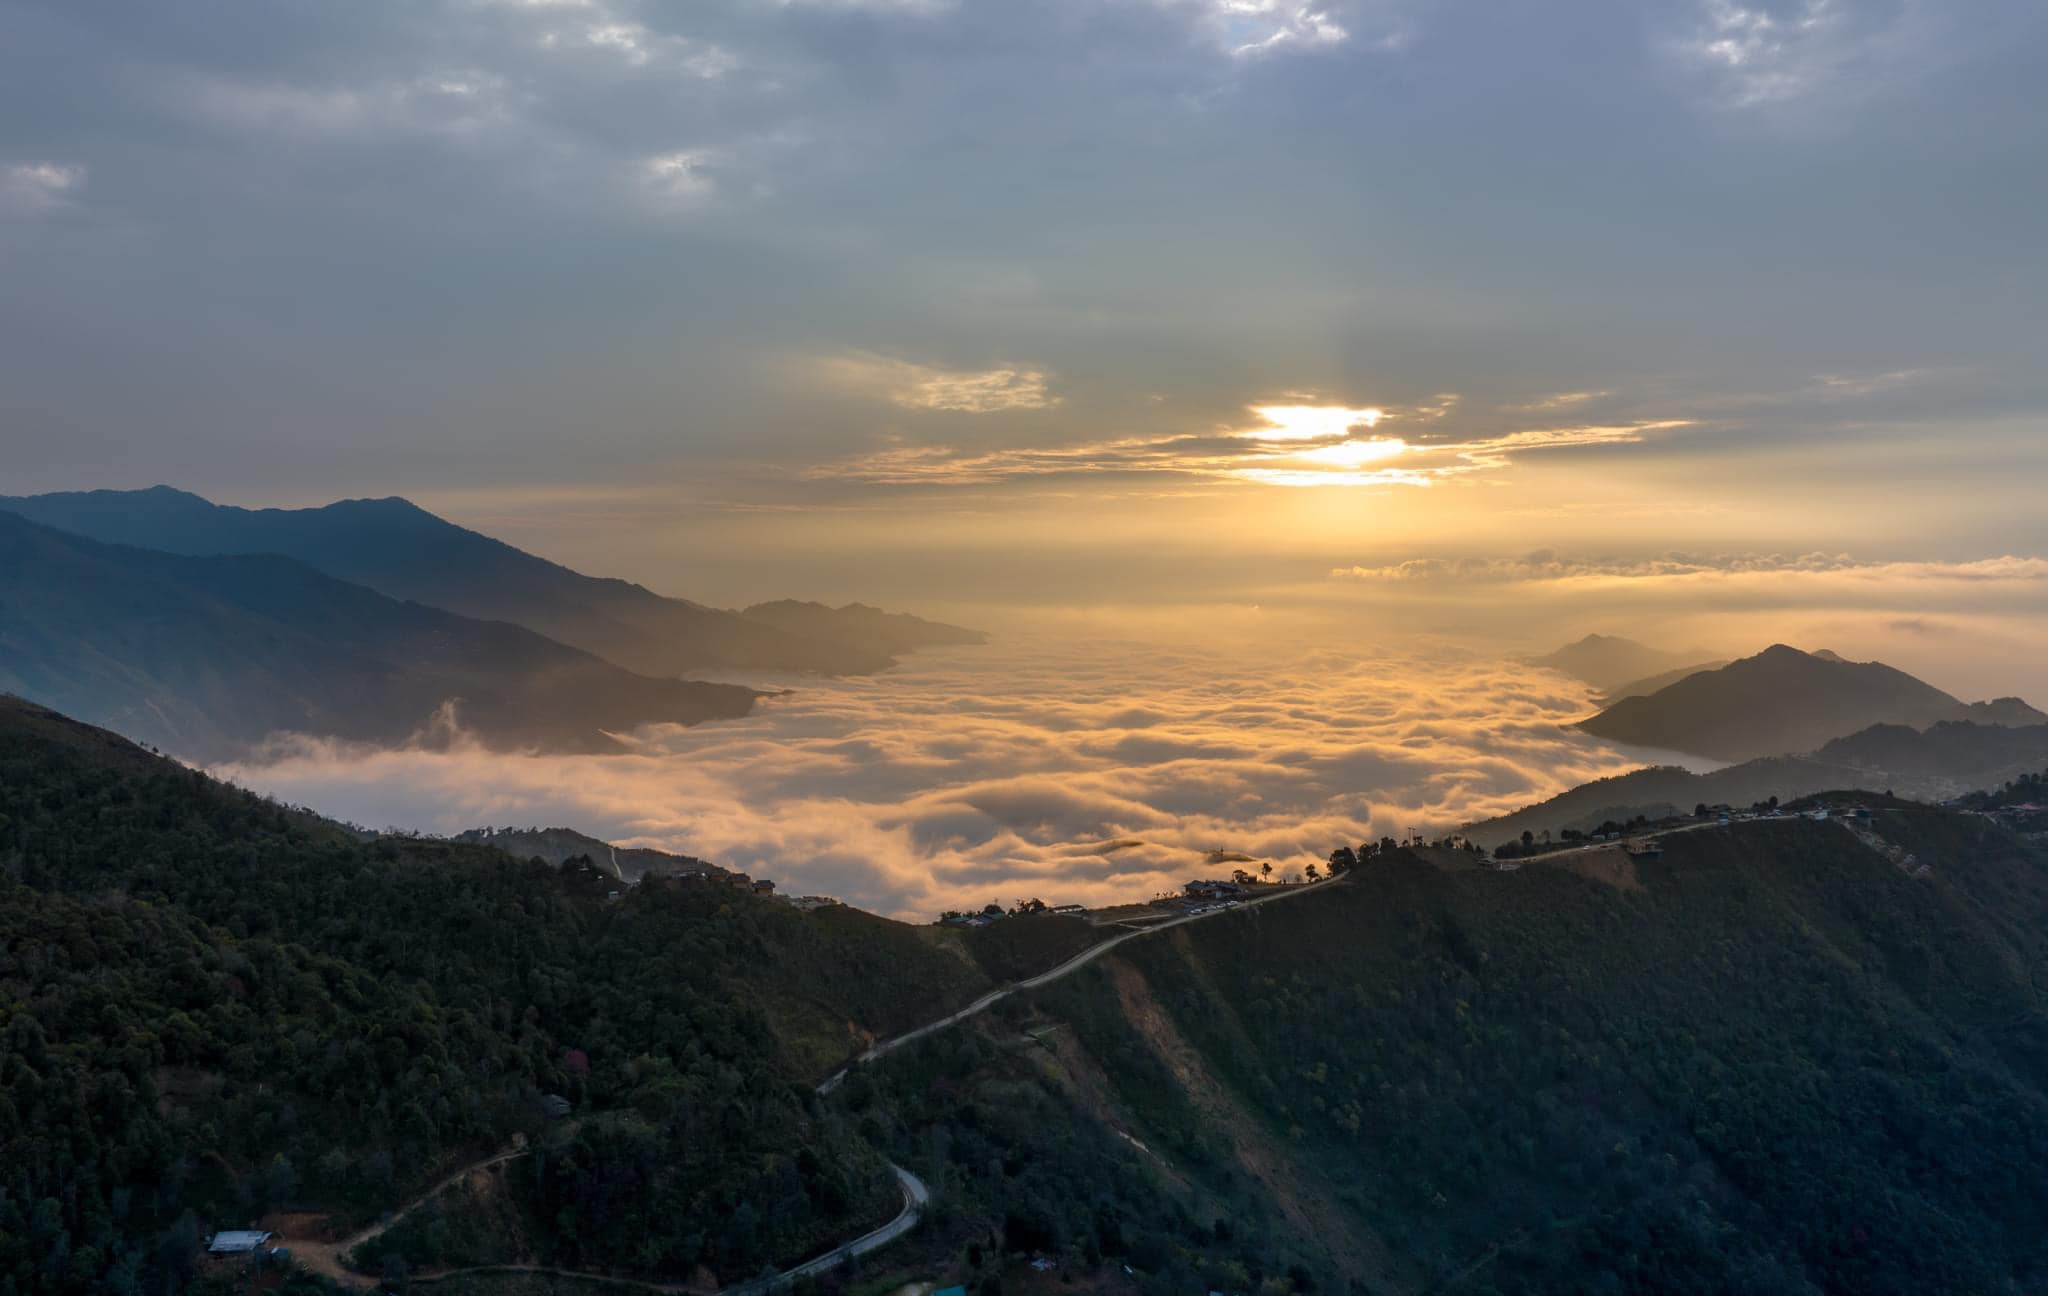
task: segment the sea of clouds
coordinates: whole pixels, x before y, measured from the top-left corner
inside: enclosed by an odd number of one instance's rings
[[[875,678],[806,681],[744,720],[641,731],[626,755],[570,756],[455,750],[362,750],[301,738],[275,745],[262,760],[216,770],[245,786],[358,823],[445,834],[483,825],[567,825],[615,842],[668,848],[776,880],[785,891],[828,894],[886,914],[929,918],[942,909],[1039,896],[1050,902],[1137,899],[1234,866],[1211,852],[1245,854],[1291,874],[1343,843],[1460,826],[1641,763],[1641,758],[1566,727],[1590,710],[1586,688],[1556,674],[1439,644],[1295,646],[1284,641],[1216,647],[1050,633],[1005,636],[990,646],[918,653]]]

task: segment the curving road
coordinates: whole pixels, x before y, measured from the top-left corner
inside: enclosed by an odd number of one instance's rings
[[[931,1195],[922,1180],[903,1167],[891,1165],[905,1197],[902,1210],[887,1223],[819,1257],[772,1275],[722,1287],[714,1296],[765,1296],[788,1288],[804,1277],[817,1275],[894,1242],[918,1224]],[[572,1278],[670,1296],[686,1296],[698,1290],[679,1283],[660,1283],[588,1271],[524,1264],[502,1264],[455,1269],[413,1276],[414,1283],[430,1283],[465,1275],[526,1273]]]
[[[987,993],[957,1011],[876,1044],[817,1086],[819,1094],[828,1094],[838,1087],[854,1067],[865,1065],[905,1045],[980,1014],[1003,999],[1018,992],[1035,989],[1072,974],[1117,946],[1167,929],[1304,894],[1341,882],[1348,873],[1286,888],[1280,892],[1241,902],[1233,907],[1213,909],[1207,912],[1185,914],[1105,940],[1084,950],[1051,969]]]
[[[721,1289],[717,1296],[759,1296],[788,1287],[804,1277],[822,1274],[852,1259],[879,1249],[895,1241],[917,1225],[930,1198],[928,1187],[908,1169],[891,1163],[904,1195],[904,1209],[891,1221],[833,1251],[768,1278],[759,1279]]]
[[[1207,912],[1185,914],[1105,940],[1082,951],[1049,970],[989,992],[959,1010],[875,1045],[815,1087],[819,1094],[830,1094],[854,1067],[867,1064],[907,1044],[980,1014],[1006,997],[1060,980],[1124,943],[1174,927],[1308,893],[1343,880],[1342,874]],[[931,1198],[927,1185],[906,1167],[890,1164],[903,1193],[903,1209],[888,1222],[820,1256],[776,1274],[724,1287],[716,1296],[766,1296],[888,1245],[915,1228]],[[362,1287],[374,1286],[375,1280],[347,1269],[340,1261],[350,1250],[382,1233],[427,1200],[472,1172],[527,1155],[530,1149],[517,1146],[455,1171],[378,1223],[333,1244],[281,1239],[307,1267],[340,1282]],[[680,1296],[685,1287],[592,1272],[522,1264],[469,1267],[414,1275],[414,1283],[429,1283],[463,1275],[497,1273],[535,1273],[589,1280],[669,1296]]]

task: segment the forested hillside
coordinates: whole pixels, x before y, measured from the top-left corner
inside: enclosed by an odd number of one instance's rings
[[[561,1094],[575,1105],[551,1156],[528,1158],[516,1176],[541,1258],[683,1275],[700,1265],[730,1278],[794,1258],[894,1212],[898,1195],[881,1156],[809,1087],[874,1034],[900,1030],[973,996],[986,982],[969,961],[932,945],[918,930],[842,908],[808,915],[707,881],[645,886],[610,901],[619,883],[577,862],[555,868],[471,845],[355,837],[330,824],[241,793],[37,707],[0,700],[0,1292],[162,1292],[187,1273],[199,1235],[287,1209],[373,1218],[451,1166],[542,1130],[541,1095]]]
[[[1661,859],[1591,877],[1560,866],[1448,870],[1412,851],[1375,859],[1309,902],[1242,912],[1129,945],[985,1031],[981,1046],[938,1039],[894,1064],[901,1143],[978,1206],[980,1227],[1087,1254],[1136,1236],[1188,1286],[1294,1285],[1294,1268],[1370,1291],[1960,1293],[2041,1290],[2048,1268],[2048,1008],[2048,870],[2039,854],[1984,821],[1933,811],[1880,812],[1875,830],[1929,870],[1915,877],[1840,824],[1782,820],[1672,836]],[[1102,1214],[1116,1180],[1093,1170],[1067,1191],[1107,1128],[1130,1136],[1118,1174],[1150,1169],[1159,1188],[1145,1219]],[[1235,1234],[1235,1256],[1171,1245],[1170,1217]],[[1004,1119],[1029,1093],[1044,1113],[1032,1124]]]

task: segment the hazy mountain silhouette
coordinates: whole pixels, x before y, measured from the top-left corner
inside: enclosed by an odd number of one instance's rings
[[[1630,638],[1592,634],[1531,660],[1532,664],[1573,676],[1606,692],[1667,672],[1702,669],[1709,655],[1701,652],[1674,652],[1652,648]]]
[[[1648,696],[1626,698],[1578,724],[1582,730],[1614,741],[1739,761],[1762,756],[1806,751],[1877,724],[1905,725],[1917,730],[1946,720],[2018,725],[2048,723],[2048,717],[2015,698],[1969,705],[1905,673],[1878,662],[1850,662],[1832,654],[1807,653],[1781,644],[1719,669],[1692,674]]]
[[[1744,806],[1776,796],[1784,801],[1836,788],[1891,792],[1930,802],[2000,785],[2048,766],[2048,723],[2017,727],[1967,722],[1942,722],[1923,730],[1892,724],[1877,725],[1827,743],[1811,753],[1758,758],[1701,775],[1675,766],[1649,767],[1584,784],[1529,807],[1465,828],[1466,835],[1488,848],[1518,837],[1522,831],[1588,830],[1606,820],[1624,822],[1639,814],[1652,819],[1691,811],[1698,803]]]
[[[515,625],[475,620],[392,598],[277,555],[189,557],[90,541],[0,511],[0,687],[184,756],[203,760],[232,756],[282,729],[389,745],[445,729],[449,702],[462,727],[490,745],[572,751],[617,750],[607,733],[657,721],[684,723],[747,714],[757,693],[741,687],[644,677]]]
[[[751,621],[773,626],[795,635],[849,645],[891,657],[925,647],[978,645],[987,642],[985,633],[924,619],[904,613],[891,613],[865,604],[851,603],[835,608],[815,601],[781,600],[747,606],[740,615]]]
[[[254,510],[216,504],[190,493],[159,485],[146,490],[73,492],[0,499],[0,507],[49,526],[108,542],[190,555],[273,553],[296,559],[340,579],[470,617],[511,622],[647,675],[675,675],[709,669],[770,670],[838,674],[871,672],[891,665],[893,653],[930,643],[962,642],[973,633],[908,617],[892,620],[883,636],[862,616],[755,617],[666,597],[627,581],[587,576],[440,518],[401,498],[345,500],[317,508]]]

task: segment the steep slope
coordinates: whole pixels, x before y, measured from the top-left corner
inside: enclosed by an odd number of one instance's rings
[[[1856,663],[1778,645],[1717,670],[1693,674],[1648,696],[1625,698],[1578,725],[1587,732],[1623,743],[1694,753],[1731,761],[1812,750],[1829,741],[1881,723],[1922,728],[1943,721],[1971,720],[1993,715],[2010,720],[2031,717],[2027,723],[2048,723],[2048,717],[2020,703],[2000,703],[1975,709],[1905,673],[1878,662]]]
[[[1664,672],[1702,669],[1708,654],[1662,651],[1624,637],[1589,633],[1581,639],[1531,660],[1531,664],[1559,671],[1606,691]]]
[[[252,510],[214,504],[196,495],[162,486],[140,491],[99,491],[0,498],[0,507],[45,525],[110,542],[189,555],[280,554],[398,599],[415,601],[475,618],[511,622],[644,674],[666,676],[713,668],[838,673],[869,672],[890,665],[889,654],[858,642],[818,638],[765,621],[662,596],[627,581],[589,577],[441,519],[401,498],[347,500],[317,508]]]
[[[670,1277],[744,1278],[856,1234],[894,1213],[900,1199],[883,1157],[847,1117],[818,1103],[808,1087],[867,1041],[959,1006],[987,983],[919,930],[846,909],[807,914],[725,888],[678,883],[636,887],[614,903],[615,880],[585,869],[547,867],[485,847],[398,838],[369,839],[243,793],[28,703],[0,698],[0,1276],[18,1293],[179,1290],[206,1231],[264,1220],[369,1222],[447,1172],[525,1139],[540,1151],[505,1170],[523,1253],[508,1258]],[[444,1224],[403,1240],[416,1263],[487,1244]],[[576,1116],[550,1125],[541,1095],[565,1096]]]
[[[389,745],[433,733],[449,703],[464,728],[490,744],[581,751],[618,750],[608,733],[656,721],[686,723],[747,714],[756,694],[732,686],[643,677],[514,625],[473,620],[343,582],[290,559],[268,556],[193,558],[104,544],[41,527],[0,511],[0,689],[22,694],[193,759],[227,758],[283,729]]]
[[[1302,904],[1234,914],[1129,945],[1034,1000],[1035,1016],[986,1028],[981,1048],[937,1044],[895,1063],[899,1150],[971,1137],[952,1111],[971,1105],[972,1154],[953,1165],[965,1212],[993,1215],[1011,1232],[1086,1247],[1088,1212],[1056,1192],[1013,1199],[999,1168],[1072,1137],[1064,1130],[1012,1130],[987,1112],[1050,1091],[1127,1140],[1161,1198],[1232,1221],[1280,1216],[1283,1236],[1261,1242],[1268,1273],[1291,1262],[1373,1291],[1951,1293],[2037,1290],[2048,1277],[2048,1201],[2036,1191],[2048,1154],[2048,859],[2009,835],[1958,814],[1880,810],[1872,838],[1917,860],[1911,875],[1844,824],[1778,820],[1678,835],[1612,885],[1551,864],[1450,872],[1398,851]],[[1224,1290],[1214,1269],[1185,1274],[1181,1288]]]

